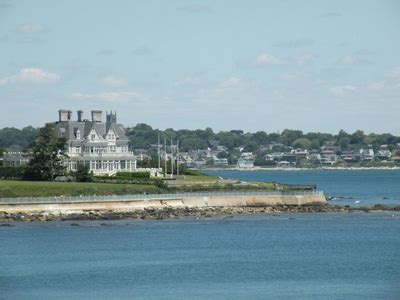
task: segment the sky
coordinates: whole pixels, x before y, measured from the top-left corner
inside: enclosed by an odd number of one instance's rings
[[[152,0],[76,1],[27,1],[0,0],[0,127],[43,126],[46,122],[57,121],[59,109],[71,109],[75,120],[77,110],[82,109],[88,119],[91,109],[116,110],[119,123],[129,126],[144,122],[156,128],[194,129],[210,127],[217,131],[236,129],[247,131],[281,132],[285,128],[298,129],[307,132],[327,132],[336,133],[341,129],[351,132],[360,129],[369,132],[400,134],[400,0],[338,0],[332,1],[314,0],[302,1],[232,0],[176,1]]]

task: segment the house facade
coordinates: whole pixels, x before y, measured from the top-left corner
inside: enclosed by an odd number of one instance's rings
[[[3,165],[6,167],[16,167],[28,164],[31,158],[31,153],[17,152],[5,152],[4,154],[3,161]]]
[[[59,118],[57,122],[51,123],[54,127],[56,136],[67,139],[67,153],[68,157],[65,162],[68,171],[76,171],[79,164],[87,166],[96,175],[112,175],[118,172],[127,172],[136,171],[136,160],[134,154],[129,149],[129,140],[125,134],[125,130],[123,126],[117,123],[117,117],[116,112],[111,112],[106,114],[106,122],[102,122],[102,110],[91,110],[91,120],[83,118],[83,111],[77,111],[77,120],[71,120],[71,110],[59,110]]]

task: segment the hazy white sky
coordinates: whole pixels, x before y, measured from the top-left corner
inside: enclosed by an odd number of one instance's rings
[[[90,109],[117,110],[119,121],[126,125],[143,122],[159,128],[200,128],[211,127],[217,130],[239,128],[248,131],[264,130],[268,132],[280,131],[287,128],[315,131],[336,132],[340,129],[400,133],[400,0],[324,1],[267,1],[263,0],[231,1],[214,0],[206,1],[72,1],[24,1],[0,0],[0,128],[8,126],[22,127],[27,125],[40,126],[47,122],[57,120],[57,110],[64,107],[73,110],[83,109],[89,118]]]

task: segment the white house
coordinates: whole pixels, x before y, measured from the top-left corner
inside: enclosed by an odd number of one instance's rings
[[[79,164],[85,165],[96,175],[112,175],[120,171],[130,172],[136,170],[136,160],[133,152],[129,151],[128,144],[129,140],[125,134],[125,130],[123,126],[117,123],[117,118],[116,113],[111,112],[106,115],[106,122],[102,122],[102,110],[91,110],[91,120],[83,119],[83,111],[77,111],[77,121],[71,120],[71,111],[67,110],[59,110],[59,121],[50,124],[54,126],[56,135],[67,139],[67,153],[68,157],[65,161],[68,171],[76,171]]]

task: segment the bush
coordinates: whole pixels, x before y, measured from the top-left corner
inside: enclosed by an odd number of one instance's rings
[[[24,178],[25,174],[26,168],[25,166],[20,166],[16,167],[0,167],[0,178],[3,179],[15,179],[19,180]]]
[[[92,182],[93,180],[93,172],[90,172],[88,166],[85,166],[81,164],[79,164],[76,172],[73,174],[76,182]]]
[[[150,178],[150,172],[117,172],[115,177],[118,178],[127,178],[125,179],[134,178]]]

